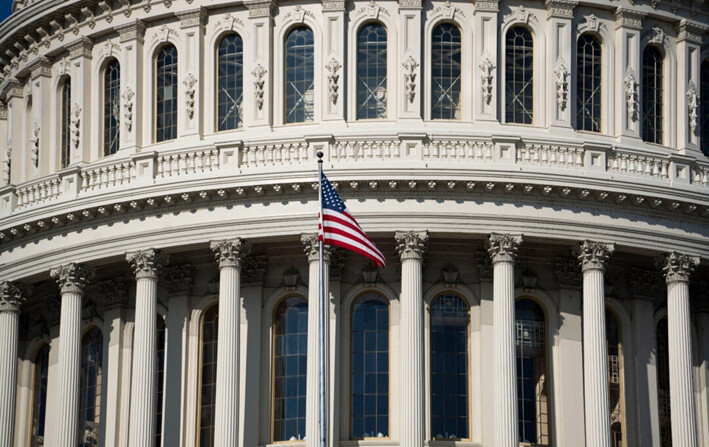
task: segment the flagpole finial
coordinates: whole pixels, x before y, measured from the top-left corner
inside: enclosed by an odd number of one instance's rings
[[[322,151],[318,151],[316,154],[318,158],[318,162],[321,163],[322,163],[323,160],[322,159],[324,155]]]

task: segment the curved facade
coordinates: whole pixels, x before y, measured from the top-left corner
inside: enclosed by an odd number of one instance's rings
[[[0,446],[195,447],[317,445],[317,350],[317,151],[324,152],[324,168],[334,187],[389,261],[378,269],[356,254],[326,246],[329,446],[479,446],[696,447],[709,444],[709,17],[704,1],[351,1],[293,2],[210,0],[14,0],[13,13],[0,27],[0,157]]]

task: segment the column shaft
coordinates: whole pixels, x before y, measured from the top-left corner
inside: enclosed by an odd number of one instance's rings
[[[498,261],[494,263],[493,281],[495,360],[495,392],[496,396],[495,417],[496,428],[495,433],[496,445],[500,447],[517,447],[518,441],[516,378],[515,334],[514,275],[514,263]]]
[[[402,347],[401,351],[402,365],[401,389],[402,403],[401,409],[402,415],[401,420],[402,426],[401,435],[402,445],[413,447],[422,447],[424,438],[424,396],[423,351],[423,307],[422,284],[422,269],[421,260],[413,259],[403,259],[402,264],[401,303]]]
[[[80,372],[80,344],[82,293],[74,292],[63,292],[61,298],[60,328],[59,341],[58,372],[58,381],[56,406],[57,418],[56,433],[54,447],[76,447],[78,440],[78,427]]]
[[[15,417],[15,406],[17,367],[18,312],[12,311],[0,311],[0,446],[11,446],[13,442]]]

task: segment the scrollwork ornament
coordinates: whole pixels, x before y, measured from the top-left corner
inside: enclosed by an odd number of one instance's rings
[[[331,58],[327,65],[325,67],[328,71],[328,80],[329,98],[333,105],[336,105],[338,99],[339,93],[338,94],[339,86],[339,76],[338,72],[342,66],[335,58]]]
[[[423,262],[428,243],[429,236],[428,231],[410,231],[406,232],[395,232],[395,240],[397,244],[397,250],[402,262],[409,259],[417,260]]]
[[[629,120],[633,121],[637,120],[638,110],[638,83],[633,70],[629,67],[626,72],[626,75],[624,79],[626,106],[626,108]]]
[[[60,288],[61,293],[76,293],[83,294],[85,288],[94,277],[95,273],[94,269],[84,264],[76,263],[69,263],[50,270],[50,276],[56,281]]]
[[[123,93],[122,97],[123,101],[124,117],[126,128],[129,133],[132,129],[133,121],[133,112],[134,104],[133,99],[135,95],[134,91],[128,85]]]
[[[244,257],[250,254],[251,248],[249,244],[244,240],[240,238],[235,238],[237,239],[216,241],[210,243],[210,248],[214,253],[220,269],[224,267],[234,267],[238,269],[242,268]]]
[[[689,127],[692,134],[696,133],[698,125],[698,97],[696,87],[692,81],[688,86],[688,90],[686,94],[688,107],[688,117]]]
[[[80,139],[80,133],[81,117],[82,109],[78,103],[74,103],[72,110],[70,127],[71,133],[71,140],[74,147],[77,148],[79,147]]]
[[[5,158],[3,161],[3,180],[5,184],[9,184],[11,179],[11,160],[13,148],[12,147],[12,140],[8,140],[6,149],[5,154]]]
[[[404,73],[404,77],[406,93],[408,99],[410,103],[413,103],[415,98],[416,92],[415,93],[416,85],[416,69],[418,68],[419,64],[413,56],[409,55],[406,59],[402,64],[403,68],[405,69]]]
[[[30,139],[31,145],[31,159],[35,167],[38,167],[39,157],[39,144],[40,138],[39,140],[40,129],[38,124],[36,121],[33,123],[32,136]]]
[[[192,119],[194,115],[195,107],[195,86],[197,83],[197,79],[192,73],[188,73],[187,78],[182,82],[186,89],[185,92],[185,104],[186,110],[190,119]]]
[[[31,292],[32,287],[19,282],[5,281],[0,281],[0,312],[10,312],[19,313],[22,306]]]
[[[662,268],[667,284],[678,282],[683,282],[688,283],[694,270],[700,261],[699,257],[679,253],[673,251],[663,256],[658,262],[659,266]]]
[[[557,105],[561,110],[565,110],[567,105],[568,89],[568,83],[569,71],[564,62],[560,57],[557,61],[557,65],[554,71],[556,91],[557,101]]]
[[[256,105],[259,110],[263,109],[264,99],[264,94],[265,76],[267,71],[261,64],[257,64],[253,71],[251,73],[254,77],[254,93]]]
[[[493,264],[500,262],[515,262],[518,251],[523,239],[521,235],[501,234],[492,233],[489,238],[487,245],[488,254],[492,260]]]
[[[587,240],[580,243],[576,248],[576,254],[580,262],[582,272],[589,270],[598,270],[605,271],[605,267],[608,259],[615,249],[614,244],[611,244]]]
[[[483,56],[483,60],[479,66],[482,72],[481,77],[481,85],[483,100],[485,104],[489,105],[491,101],[492,97],[494,81],[494,77],[493,72],[496,68],[492,61],[490,54],[486,52]]]
[[[168,255],[161,250],[157,249],[148,249],[126,254],[126,259],[134,271],[136,279],[145,278],[156,278],[161,272],[164,267],[169,261]]]

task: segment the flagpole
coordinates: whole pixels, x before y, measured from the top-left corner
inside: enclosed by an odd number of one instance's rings
[[[318,301],[317,305],[320,311],[318,347],[319,371],[319,430],[320,434],[319,447],[327,447],[327,428],[326,375],[325,360],[326,356],[325,337],[325,332],[327,319],[326,316],[327,307],[324,292],[324,264],[323,260],[324,235],[322,177],[323,153],[320,151],[317,152],[318,162],[318,179],[319,217],[320,231],[323,237],[318,243],[319,253],[319,284]]]

